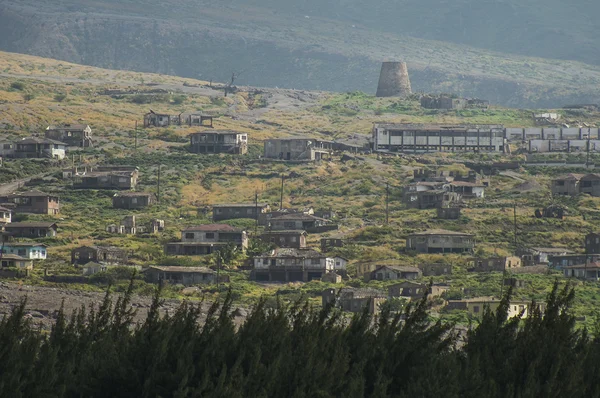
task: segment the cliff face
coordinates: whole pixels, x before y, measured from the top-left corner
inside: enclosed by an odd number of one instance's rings
[[[238,83],[247,85],[340,91],[362,91],[374,93],[382,60],[397,57],[407,61],[413,90],[428,92],[454,92],[460,95],[484,98],[494,103],[513,106],[559,106],[566,102],[598,102],[599,96],[593,87],[600,82],[600,69],[582,64],[521,58],[506,58],[502,55],[444,43],[392,36],[327,20],[298,19],[261,10],[239,8],[203,8],[199,11],[171,8],[148,9],[143,12],[126,1],[120,13],[119,3],[111,3],[109,11],[88,5],[105,3],[85,2],[82,6],[73,5],[60,9],[58,0],[45,0],[38,8],[30,7],[25,0],[19,3],[7,1],[0,7],[0,50],[25,53],[107,68],[155,72],[218,81],[227,81],[234,71],[239,74]],[[572,75],[564,77],[562,70]]]

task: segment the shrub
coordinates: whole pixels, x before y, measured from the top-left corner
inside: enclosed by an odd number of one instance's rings
[[[25,87],[25,84],[22,82],[17,82],[19,81],[11,83],[10,88],[16,90],[22,91]]]

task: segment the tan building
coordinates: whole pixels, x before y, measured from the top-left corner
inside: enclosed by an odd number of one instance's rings
[[[60,203],[58,195],[47,194],[39,191],[27,191],[0,197],[0,203],[6,203],[14,206],[13,213],[24,213],[41,214],[54,215],[60,213]]]
[[[93,145],[91,135],[92,137],[92,131],[89,125],[77,124],[68,124],[60,126],[47,126],[44,137],[66,143],[67,145],[75,147],[92,147]]]
[[[246,154],[248,149],[248,136],[246,133],[242,133],[230,131],[207,131],[190,134],[190,149],[192,153],[206,154],[215,153],[238,154]]]
[[[478,297],[480,298],[475,298],[459,300],[449,300],[447,308],[450,310],[465,310],[475,316],[482,316],[485,308],[487,305],[493,313],[498,309],[501,300],[489,297]],[[508,310],[508,318],[519,316],[523,311],[522,318],[528,317],[531,313],[531,301],[511,300]],[[545,303],[536,303],[542,312],[545,308]]]
[[[470,262],[470,271],[475,272],[490,272],[494,271],[501,272],[515,268],[518,268],[522,266],[522,262],[521,258],[514,256],[505,257],[474,258]]]

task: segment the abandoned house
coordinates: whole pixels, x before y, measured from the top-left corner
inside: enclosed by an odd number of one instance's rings
[[[22,270],[33,270],[33,261],[29,259],[13,254],[7,254],[1,256],[0,261],[1,268],[16,268]]]
[[[73,188],[84,189],[109,189],[134,190],[137,184],[138,172],[136,167],[135,170],[121,170],[109,171],[99,170],[87,173],[83,175],[77,175],[73,176]]]
[[[407,250],[413,250],[422,253],[469,253],[473,251],[475,244],[474,234],[443,230],[430,230],[424,232],[411,234],[407,237],[406,244]]]
[[[320,239],[320,243],[321,251],[323,252],[327,252],[335,248],[339,248],[344,247],[346,243],[346,239],[344,239],[342,235],[338,235],[336,236],[324,237]]]
[[[477,198],[484,198],[485,189],[485,185],[480,182],[453,181],[448,184],[451,191],[459,194],[462,198],[466,199]]]
[[[461,212],[461,208],[459,207],[438,207],[437,210],[437,217],[438,219],[449,220],[456,220],[460,218]]]
[[[89,125],[77,124],[72,125],[67,123],[66,125],[56,126],[47,126],[45,133],[45,137],[50,139],[59,141],[74,147],[93,147],[92,137],[92,131]]]
[[[553,195],[563,195],[574,196],[578,195],[580,191],[579,188],[580,181],[584,174],[575,174],[571,173],[561,177],[552,180],[551,185],[551,190]]]
[[[382,265],[369,274],[369,280],[376,280],[380,281],[385,280],[394,280],[403,279],[412,280],[420,278],[422,276],[422,272],[419,268],[406,266],[386,265]]]
[[[265,226],[269,225],[271,219],[284,215],[293,214],[301,214],[314,215],[314,210],[311,206],[310,207],[301,209],[297,208],[290,208],[280,209],[259,214],[258,222],[260,226]]]
[[[335,272],[335,259],[326,256],[312,249],[306,248],[299,249],[293,248],[278,248],[253,258],[253,268],[251,277],[256,281],[291,282],[299,281],[304,282],[321,279],[325,274]]]
[[[600,254],[600,233],[589,233],[585,235],[585,253],[588,254]]]
[[[190,134],[190,150],[194,153],[221,153],[241,155],[246,154],[248,149],[248,136],[246,133],[242,133],[230,131],[207,131]]]
[[[584,194],[588,194],[592,196],[596,197],[600,196],[600,174],[587,174],[581,178],[579,184],[580,192]]]
[[[333,143],[329,141],[323,141],[310,138],[289,138],[285,139],[269,139],[264,142],[264,158],[271,159],[294,161],[318,161],[325,158],[329,159],[333,150]]]
[[[13,158],[15,154],[16,149],[16,145],[15,143],[11,141],[7,141],[3,140],[4,141],[0,141],[0,156],[3,158]]]
[[[417,266],[421,270],[424,277],[433,276],[452,275],[452,264],[438,263],[431,263],[429,264],[424,264]]]
[[[213,127],[213,116],[198,114],[186,114],[182,113],[177,115],[162,114],[156,113],[150,109],[150,112],[145,114],[143,120],[144,128],[153,127],[158,127],[179,126],[186,125],[190,127],[198,126]]]
[[[306,248],[306,239],[307,235],[306,231],[300,230],[281,230],[279,231],[266,231],[261,235],[261,239],[265,242],[273,244],[279,247],[298,248]]]
[[[391,124],[374,124],[372,132],[372,149],[377,152],[400,152],[415,153],[438,152],[498,152],[503,153],[511,151],[505,138],[505,131],[503,125],[455,125]]]
[[[247,218],[256,220],[260,214],[268,212],[270,210],[270,206],[266,203],[239,203],[237,204],[217,204],[213,205],[213,221],[217,221],[233,219]]]
[[[600,254],[570,254],[566,255],[548,255],[548,267],[554,269],[561,270],[569,266],[579,265],[583,264],[596,262],[600,262]]]
[[[113,196],[112,200],[113,208],[126,209],[140,209],[145,208],[151,206],[154,202],[154,195],[149,193],[137,192],[123,192],[121,193],[117,193]]]
[[[423,96],[420,100],[421,107],[428,109],[455,110],[462,110],[468,108],[468,100],[464,98],[455,98],[443,96]]]
[[[189,227],[181,231],[181,242],[170,242],[165,245],[165,253],[168,255],[205,255],[210,254],[229,244],[235,244],[240,250],[245,250],[248,246],[248,238],[246,232],[240,229],[223,224],[209,224],[197,226]]]
[[[478,258],[474,258],[470,259],[469,264],[469,271],[474,272],[492,272],[494,271],[501,272],[515,268],[518,268],[522,266],[522,262],[520,258],[515,256],[496,256],[498,257]]]
[[[185,286],[189,286],[199,284],[206,284],[215,283],[217,279],[216,272],[208,268],[204,267],[164,266],[151,266],[143,272],[150,283],[159,283],[180,284]]]
[[[66,155],[66,149],[67,145],[65,143],[45,138],[35,137],[30,137],[16,142],[16,148],[14,154],[15,158],[48,158],[60,160],[64,159]]]
[[[12,214],[13,210],[6,207],[0,206],[0,225],[6,224],[11,222],[12,220]]]
[[[327,289],[322,292],[322,305],[325,307],[330,305],[341,309],[344,311],[358,313],[363,312],[366,307],[370,314],[375,314],[380,312],[380,306],[387,300],[387,296],[385,292],[373,289],[359,288],[343,288],[338,290],[331,288],[333,289]]]
[[[52,222],[13,222],[5,225],[5,231],[9,233],[14,237],[19,238],[21,237],[26,238],[32,238],[55,237],[58,229],[57,224]]]
[[[449,285],[435,284],[430,285],[423,283],[419,283],[407,281],[395,284],[388,287],[388,297],[404,297],[412,299],[421,299],[426,293],[428,298],[432,298],[439,297],[450,289]]]
[[[448,310],[464,310],[476,316],[482,316],[486,307],[488,307],[492,312],[496,312],[501,303],[501,300],[489,297],[478,297],[480,298],[475,298],[459,300],[449,300],[447,306]],[[522,317],[525,318],[531,314],[531,302],[516,300],[511,300],[508,309],[508,319],[519,315],[523,313]],[[536,303],[540,311],[544,311],[545,307],[545,303]]]
[[[2,255],[8,254],[17,255],[26,259],[31,260],[45,260],[47,257],[47,245],[33,242],[11,242],[2,244]]]
[[[403,202],[408,208],[421,209],[426,209],[448,207],[459,202],[461,198],[460,194],[449,191],[443,187],[446,184],[435,182],[416,182],[410,184],[403,189]]]
[[[40,214],[55,215],[60,212],[60,202],[58,196],[37,191],[28,191],[8,195],[0,197],[0,203],[10,204],[14,206],[13,213],[25,213]]]
[[[565,277],[571,277],[595,281],[600,281],[600,263],[596,262],[588,263],[564,267],[563,270]]]
[[[521,258],[523,266],[532,266],[540,264],[548,264],[549,256],[556,255],[564,256],[563,255],[573,254],[572,251],[565,248],[560,248],[550,247],[546,248],[542,247],[533,247],[529,248],[521,248],[518,250],[518,254]]]
[[[308,232],[323,232],[327,230],[333,230],[337,229],[337,225],[331,223],[327,220],[316,217],[308,214],[298,213],[291,213],[272,218],[271,219],[268,228],[274,231],[279,230],[304,230]]]
[[[111,246],[81,246],[83,247],[76,248],[71,251],[71,260],[72,264],[82,265],[91,262],[113,264],[127,264],[128,260],[128,255],[127,251],[117,247]]]

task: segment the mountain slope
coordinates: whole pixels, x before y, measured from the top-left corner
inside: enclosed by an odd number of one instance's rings
[[[249,85],[344,91],[362,90],[372,93],[376,88],[380,60],[398,58],[408,61],[414,90],[431,92],[455,92],[461,95],[482,97],[503,105],[552,107],[574,102],[594,102],[599,100],[600,68],[572,61],[558,61],[507,55],[465,46],[398,35],[389,23],[382,23],[379,29],[370,27],[385,7],[364,15],[364,25],[352,22],[360,8],[352,7],[353,1],[343,10],[349,14],[324,18],[331,10],[317,7],[319,3],[303,2],[306,8],[259,1],[265,8],[258,7],[258,0],[217,2],[208,0],[197,2],[189,0],[162,2],[156,0],[100,1],[49,0],[3,0],[0,4],[0,49],[37,55],[108,68],[137,70],[226,82],[234,71],[239,74],[238,83]],[[306,10],[314,10],[315,15],[302,15]]]

